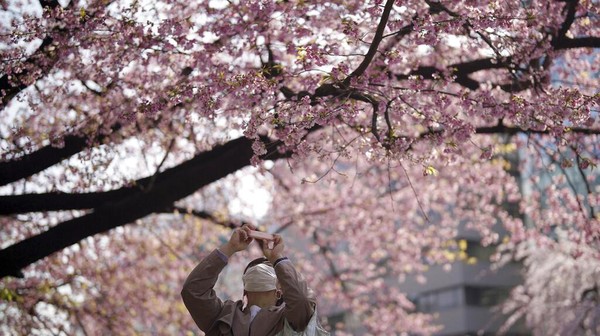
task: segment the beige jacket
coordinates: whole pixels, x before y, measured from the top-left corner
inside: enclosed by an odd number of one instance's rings
[[[216,249],[203,260],[199,264],[190,274],[185,282],[181,294],[187,308],[198,327],[208,336],[232,335],[239,336],[272,336],[282,330],[285,318],[293,328],[300,331],[306,327],[314,311],[315,301],[302,277],[288,260],[278,263],[275,268],[276,274],[282,288],[284,303],[279,306],[273,306],[267,309],[262,309],[250,323],[250,309],[242,310],[242,301],[223,301],[217,297],[213,288],[220,273],[227,263]]]

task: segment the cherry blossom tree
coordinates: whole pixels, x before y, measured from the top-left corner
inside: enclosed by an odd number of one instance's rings
[[[369,334],[432,333],[436,328],[395,286],[403,277],[426,270],[429,265],[450,262],[447,245],[461,224],[480,232],[483,244],[503,243],[498,259],[525,258],[527,280],[514,292],[507,309],[544,334],[541,323],[564,311],[537,302],[568,300],[581,311],[570,319],[584,332],[598,331],[598,285],[592,281],[553,281],[542,287],[552,265],[567,269],[575,279],[583,267],[591,280],[600,260],[597,175],[598,139],[600,16],[598,1],[219,1],[3,1],[0,94],[2,98],[0,180],[2,311],[8,330],[23,333],[171,333],[175,330],[196,331],[178,299],[179,284],[195,263],[227,236],[227,230],[247,220],[290,235],[290,252],[316,289],[326,311],[329,300],[339,309],[353,310]],[[256,181],[255,190],[268,190],[268,211],[256,217],[239,210],[252,207],[238,198],[249,175]],[[501,238],[493,226],[502,226],[510,235]]]

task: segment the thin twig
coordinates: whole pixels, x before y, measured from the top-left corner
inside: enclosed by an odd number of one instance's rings
[[[391,202],[392,210],[392,212],[395,212],[395,208],[393,196],[392,183],[391,175],[390,160],[388,156],[387,165],[388,184],[390,198]]]
[[[425,212],[418,195],[412,183],[407,171],[403,165],[401,161],[399,161],[400,166],[404,172],[408,182],[412,190],[418,205],[427,223],[431,223],[426,213]]]
[[[163,158],[157,167],[154,174],[152,176],[150,180],[146,186],[140,186],[141,191],[149,191],[153,186],[157,177],[158,177],[161,168],[165,162],[167,158],[171,152],[174,146],[176,138],[172,138]]]
[[[571,146],[571,149],[575,152],[576,156],[576,163],[578,171],[580,174],[582,178],[582,180],[586,188],[588,195],[592,195],[592,191],[590,186],[587,180],[587,177],[585,173],[581,167],[581,158],[579,154],[574,146]],[[593,205],[589,204],[590,212],[590,218],[596,218],[595,210]],[[585,197],[588,198],[588,196]]]

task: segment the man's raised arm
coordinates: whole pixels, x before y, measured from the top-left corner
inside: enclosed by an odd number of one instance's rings
[[[218,278],[218,276],[227,263],[225,258],[219,250],[215,250],[201,261],[190,274],[185,281],[181,294],[184,303],[198,327],[205,332],[210,328],[220,313],[223,307],[223,302],[217,296],[213,288]]]
[[[218,298],[214,289],[218,276],[228,262],[228,258],[237,252],[246,249],[252,240],[248,235],[249,227],[245,226],[234,230],[229,241],[218,249],[214,251],[201,261],[190,274],[184,283],[181,295],[185,305],[195,322],[201,330],[205,332],[209,330],[215,322],[223,309],[224,304],[222,300]]]
[[[265,248],[265,243],[262,244],[264,254],[273,265],[279,282],[283,291],[283,297],[285,304],[284,313],[285,317],[292,327],[297,331],[303,331],[308,324],[313,314],[316,303],[313,293],[309,288],[305,280],[299,272],[297,272],[291,261],[283,254],[284,245],[281,236],[275,234],[274,249]]]

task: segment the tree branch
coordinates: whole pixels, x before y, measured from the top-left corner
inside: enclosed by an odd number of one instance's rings
[[[64,136],[64,146],[58,147],[48,145],[31,153],[10,161],[0,162],[0,186],[8,184],[30,176],[36,173],[40,172],[81,151],[89,147],[89,142],[102,142],[109,136],[101,134],[98,134],[95,139],[90,140],[87,136],[70,135]],[[112,127],[112,133],[121,129],[121,125],[117,124]]]
[[[118,199],[128,197],[141,190],[139,187],[124,187],[119,189],[104,192],[84,193],[73,193],[51,192],[47,193],[0,196],[0,215],[7,215],[32,212],[63,211],[68,210],[80,210],[91,209]]]
[[[173,206],[166,209],[165,208],[165,212],[177,212],[181,214],[188,214],[201,219],[207,220],[213,223],[227,228],[234,229],[243,225],[247,223],[243,221],[238,223],[231,221],[224,221],[217,218],[216,216],[209,212],[201,210],[187,209],[181,207]]]
[[[567,38],[566,34],[574,21],[579,0],[565,0],[566,3],[564,9],[566,12],[565,19],[559,30],[551,42],[551,44],[555,50],[578,48],[600,48],[600,37],[589,37]],[[492,69],[505,68],[511,71],[511,58],[508,57],[501,60],[495,59],[484,59],[451,65],[449,69],[455,68],[455,82],[471,90],[477,90],[481,83],[467,76],[476,71]],[[434,75],[444,76],[444,71],[432,66],[424,66],[416,69],[405,75],[396,75],[396,79],[401,80],[407,79],[413,75],[417,75],[421,76],[425,79],[434,79]],[[504,84],[495,84],[504,91],[511,93],[522,91],[527,89],[534,85],[530,80],[516,80],[512,83]],[[430,12],[434,13],[444,12],[453,17],[459,17],[460,15],[450,10],[439,2],[426,0],[426,2],[430,7]],[[499,53],[488,38],[481,33],[476,32],[498,55]],[[465,26],[467,28],[473,28],[467,19]]]
[[[120,199],[131,197],[137,193],[151,191],[153,184],[164,183],[173,179],[175,175],[179,174],[181,170],[187,169],[185,164],[191,164],[187,161],[178,166],[153,175],[136,180],[130,186],[126,186],[119,189],[101,192],[85,193],[70,193],[54,192],[46,193],[0,196],[0,215],[6,215],[31,212],[61,211],[68,210],[78,210],[93,209],[103,205],[112,203]],[[280,144],[278,143],[264,138],[266,148],[271,148]],[[269,159],[276,159],[278,154],[272,151],[267,155]],[[199,155],[206,155],[211,152],[200,153]]]
[[[565,38],[566,34],[570,28],[573,23],[575,19],[576,10],[578,5],[579,0],[568,0],[563,10],[564,11],[566,10],[567,13],[564,21],[555,38],[559,40]]]
[[[563,11],[566,11],[565,20],[556,34],[552,39],[551,43],[555,50],[579,48],[600,48],[600,37],[595,37],[591,36],[585,37],[571,38],[565,37],[568,31],[576,19],[576,13],[579,2],[578,0],[565,0],[566,3]]]
[[[37,261],[77,242],[85,238],[132,222],[155,212],[161,212],[170,207],[174,202],[191,194],[201,188],[226,176],[250,164],[250,159],[254,154],[252,148],[252,140],[242,137],[202,153],[176,167],[163,171],[157,178],[152,188],[143,192],[138,190],[124,197],[107,202],[95,208],[92,213],[63,222],[40,234],[27,238],[0,251],[0,278],[10,275],[15,276],[22,275],[21,269]],[[282,143],[278,141],[272,142],[265,138],[267,145],[267,153],[262,158],[275,160],[284,157],[288,157],[291,153],[280,153],[277,148]]]
[[[469,77],[469,74],[479,71],[492,69],[505,68],[510,64],[512,58],[508,57],[501,60],[498,60],[494,58],[486,58],[460,63],[456,63],[448,66],[449,71],[455,76],[455,82],[463,86],[472,90],[477,90],[481,86],[479,82]],[[395,75],[397,80],[405,80],[412,76],[421,76],[425,79],[434,79],[436,76],[445,77],[445,71],[432,66],[421,66],[407,74],[399,74]]]
[[[48,74],[58,60],[58,54],[54,45],[54,40],[52,34],[62,31],[58,28],[55,29],[43,39],[41,44],[38,48],[23,64],[24,70],[16,73],[4,73],[0,79],[0,94],[2,92],[0,109],[5,107],[13,97],[29,86],[25,79],[32,73],[36,73],[35,79],[38,79]],[[54,9],[60,6],[59,2],[54,0],[49,1],[44,0],[40,1],[43,10],[48,9]],[[71,7],[74,1],[70,1],[67,7]]]
[[[383,34],[391,11],[393,6],[394,0],[387,0],[379,23],[376,32],[366,56],[358,67],[345,79],[343,83],[347,86],[350,82],[353,77],[357,77],[361,75],[365,72],[375,55],[377,51],[379,45],[383,37]]]
[[[552,44],[556,50],[570,49],[581,48],[600,48],[600,37],[582,37],[578,38],[563,38],[558,40],[552,41]]]
[[[517,127],[509,127],[500,123],[496,126],[484,127],[480,127],[476,128],[476,134],[499,134],[514,135],[519,133],[536,134],[550,134],[549,130],[540,130],[524,129]],[[600,129],[578,128],[570,128],[569,133],[579,134],[586,135],[596,135],[600,134]]]

